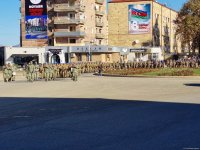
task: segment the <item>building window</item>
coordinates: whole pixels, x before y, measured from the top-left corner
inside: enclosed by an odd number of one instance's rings
[[[99,45],[101,45],[102,44],[102,40],[99,40]]]
[[[159,19],[159,14],[155,14],[155,18],[158,19]]]
[[[92,53],[87,53],[87,61],[92,61]]]
[[[74,6],[75,4],[75,2],[73,1],[69,1],[69,6]]]
[[[52,32],[52,27],[48,27],[49,31]]]
[[[52,39],[48,39],[48,44],[49,46],[53,46],[53,44]]]
[[[140,58],[140,53],[135,53],[135,58]]]
[[[74,26],[70,26],[70,31],[76,31],[76,27]]]
[[[81,53],[77,53],[76,55],[77,57],[77,61],[82,61],[82,54]]]
[[[152,53],[152,60],[157,60],[158,58],[158,53]]]
[[[69,43],[76,43],[76,39],[69,39]]]
[[[75,19],[75,14],[71,14],[70,12],[69,17],[70,15],[70,19]]]

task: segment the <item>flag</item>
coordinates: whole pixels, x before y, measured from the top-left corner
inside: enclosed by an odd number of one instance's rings
[[[146,19],[148,14],[146,11],[144,11],[132,8],[131,11],[131,13],[132,17],[141,18],[142,19]]]

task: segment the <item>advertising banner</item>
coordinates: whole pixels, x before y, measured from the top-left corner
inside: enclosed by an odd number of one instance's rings
[[[25,25],[26,35],[26,39],[47,39],[47,11],[46,0],[25,0]]]
[[[135,4],[133,5],[129,5],[128,8],[128,15],[129,13],[128,17],[130,18],[128,18],[129,28],[129,34],[139,34],[150,33],[151,25],[151,5],[149,4]]]

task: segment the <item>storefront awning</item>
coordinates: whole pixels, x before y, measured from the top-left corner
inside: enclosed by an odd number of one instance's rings
[[[40,55],[38,54],[12,54],[11,57],[34,57]]]

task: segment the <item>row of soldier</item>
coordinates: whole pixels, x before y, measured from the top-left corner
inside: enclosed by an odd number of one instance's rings
[[[76,65],[74,64],[69,67],[65,69],[62,67],[61,71],[60,69],[60,65],[52,64],[39,64],[39,66],[36,62],[34,65],[31,61],[27,66],[25,66],[26,77],[29,82],[32,82],[39,79],[45,79],[45,81],[55,80],[57,78],[64,77],[62,78],[71,77],[73,81],[77,81],[78,75],[78,69]]]
[[[149,69],[158,68],[166,68],[164,67],[173,68],[199,68],[200,66],[200,64],[196,62],[192,61],[182,61],[168,60],[166,61],[142,61],[138,62],[134,61],[134,62],[121,63],[117,62],[111,63],[89,62],[83,62],[68,64],[43,64],[35,65],[36,79],[39,77],[40,78],[45,78],[45,76],[49,76],[50,79],[61,78],[66,78],[71,76],[71,69],[73,65],[75,65],[78,71],[79,76],[82,73],[94,73],[99,71],[99,65],[103,66],[101,67],[103,71],[110,70],[115,70],[130,69],[145,68]]]
[[[199,68],[200,66],[200,61],[196,59],[197,60],[191,59],[192,60],[186,59],[180,59],[178,60],[169,60],[165,61],[166,67],[175,68]]]
[[[151,69],[156,68],[163,68],[167,67],[172,68],[198,68],[200,67],[200,63],[199,61],[189,60],[177,60],[179,61],[172,60],[168,60],[166,61],[142,61],[136,62],[136,61],[124,63],[115,62],[113,63],[88,62],[82,62],[70,64],[39,64],[30,62],[29,64],[25,66],[26,76],[27,80],[32,82],[32,81],[40,79],[44,79],[47,81],[51,80],[55,80],[57,78],[64,78],[77,76],[81,74],[82,73],[92,73],[99,72],[99,68],[102,68],[103,71],[112,70],[132,69],[143,68]],[[9,64],[8,64],[3,67],[4,81],[7,82],[5,81],[15,80],[15,71],[14,67]]]

